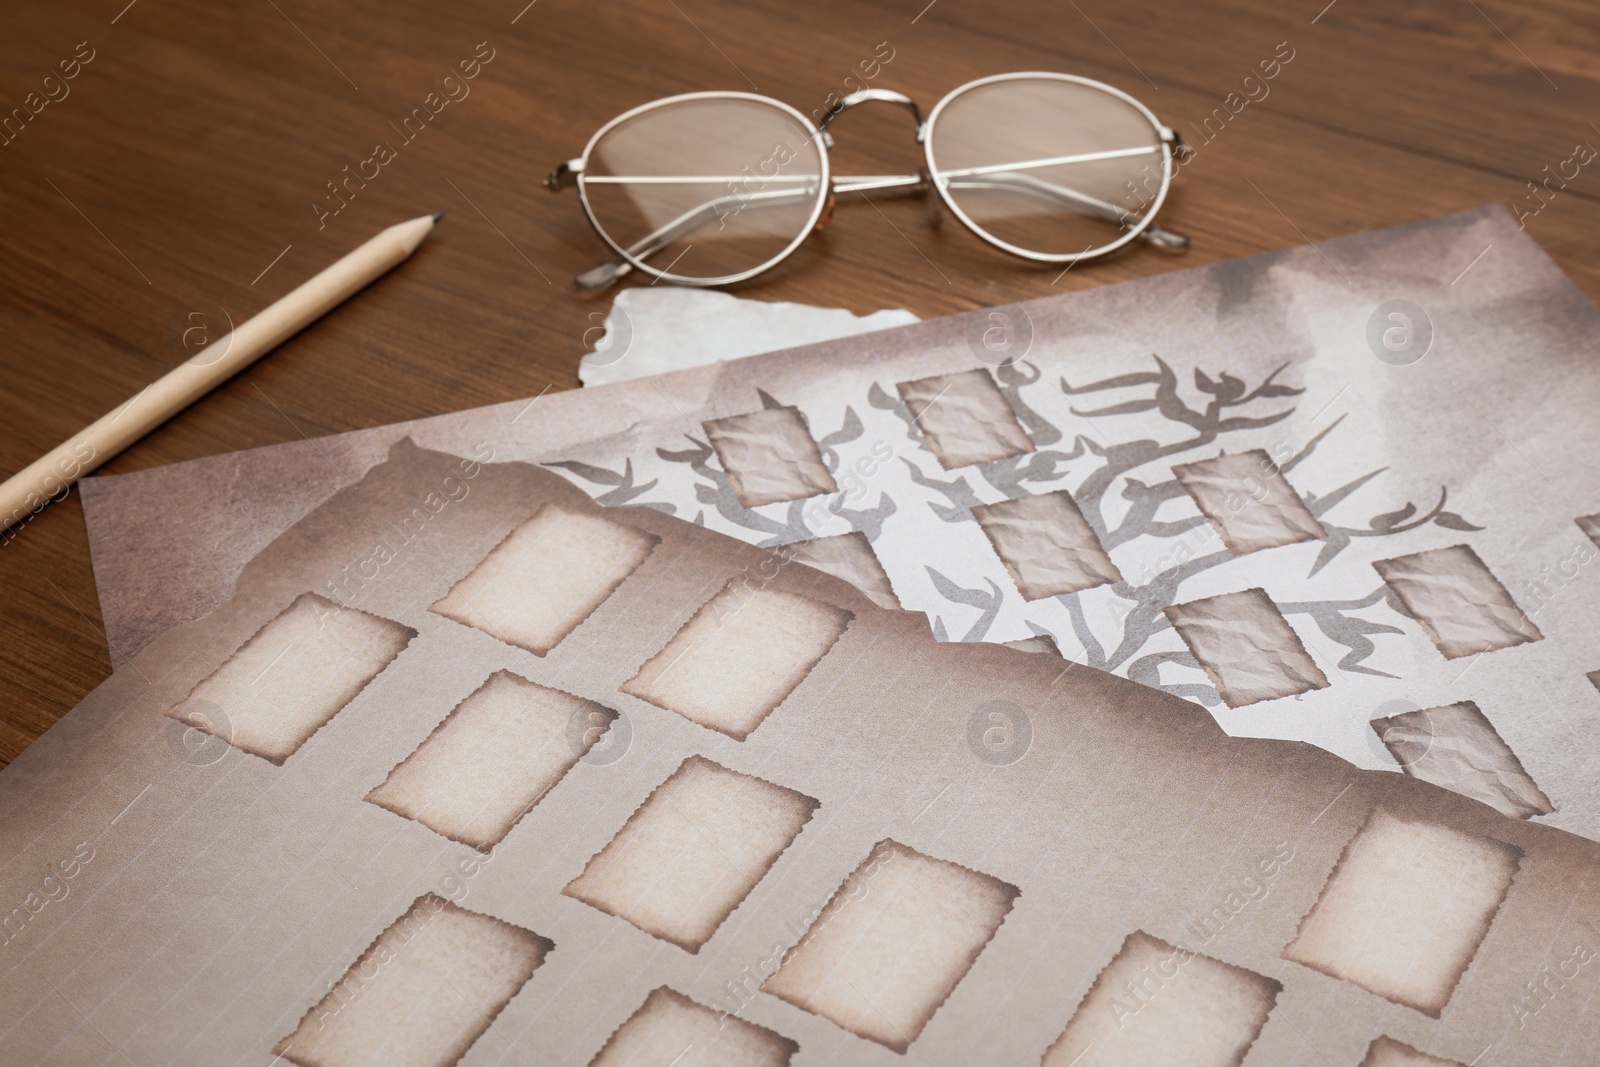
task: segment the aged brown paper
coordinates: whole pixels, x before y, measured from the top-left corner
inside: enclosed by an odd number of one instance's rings
[[[299,521],[247,566],[227,604],[159,638],[0,774],[0,894],[15,903],[0,950],[0,1041],[9,1062],[231,1064],[394,1062],[371,1035],[407,1034],[407,1063],[608,1063],[684,1039],[683,1063],[1039,1064],[1083,1038],[1079,1064],[1360,1063],[1380,1038],[1455,1063],[1544,1064],[1600,1041],[1597,843],[1493,809],[1410,776],[1359,769],[1308,744],[1227,736],[1202,707],[1052,655],[932,640],[923,616],[882,608],[843,580],[647,508],[600,508],[559,476],[522,463],[489,463],[400,441],[371,472]],[[367,798],[501,672],[582,701],[570,719],[573,764],[484,852]],[[330,609],[329,628],[353,611],[415,632],[403,649],[279,763],[230,743],[233,696],[218,691],[198,726],[168,714],[326,576],[382,556]],[[636,531],[594,547],[623,558],[646,538],[655,547],[543,655],[430,610],[518,529],[550,507]],[[629,682],[714,603],[746,656],[703,660],[764,712],[735,731],[628,693]],[[844,622],[825,650],[773,658],[751,643],[740,616],[771,611]],[[404,545],[386,542],[395,519],[441,484],[466,490]],[[461,789],[477,795],[506,753],[459,746]],[[600,888],[575,892],[623,837],[636,843]],[[535,721],[502,736],[533,754],[547,739]],[[430,774],[427,811],[447,797],[453,766]]]

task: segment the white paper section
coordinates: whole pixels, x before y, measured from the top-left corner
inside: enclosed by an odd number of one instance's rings
[[[603,323],[604,335],[586,331],[585,338],[595,349],[580,361],[579,378],[585,386],[599,385],[915,323],[918,317],[902,309],[882,310],[859,316],[845,309],[743,299],[712,290],[665,286],[626,288],[618,294]]]

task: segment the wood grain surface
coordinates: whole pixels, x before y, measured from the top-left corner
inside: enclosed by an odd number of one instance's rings
[[[1538,199],[1530,189],[1600,136],[1600,9],[1579,0],[1333,0],[1047,0],[1008,4],[958,0],[809,0],[508,0],[465,4],[145,1],[11,3],[0,17],[0,117],[19,107],[0,152],[0,475],[15,471],[185,358],[184,329],[247,317],[383,227],[429,210],[450,215],[411,262],[110,463],[114,473],[575,387],[583,333],[610,301],[578,295],[570,278],[604,257],[572,194],[549,195],[539,180],[617,112],[667,94],[713,88],[757,90],[812,113],[886,43],[894,56],[871,81],[931,104],[962,81],[1007,70],[1057,70],[1102,79],[1139,97],[1199,150],[1177,181],[1162,222],[1194,239],[1182,258],[1145,247],[1065,273],[1026,266],[986,247],[950,219],[935,227],[920,200],[842,201],[830,226],[777,270],[736,290],[745,297],[869,309],[902,306],[926,317],[1145,276],[1499,201],[1532,213],[1526,227],[1591,297],[1600,296],[1600,160]],[[9,761],[110,672],[77,494],[38,515],[0,549],[0,760]],[[864,107],[837,123],[836,172],[872,174],[916,166],[916,150],[903,112]],[[486,57],[468,86],[332,217],[328,189],[382,142],[401,144],[394,128],[465,61]],[[1293,57],[1248,105],[1242,80],[1286,44]]]

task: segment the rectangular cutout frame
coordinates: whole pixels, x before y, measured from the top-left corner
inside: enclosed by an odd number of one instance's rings
[[[902,607],[886,573],[864,532],[855,530],[847,533],[794,542],[781,547],[778,551],[789,555],[796,561],[815,568],[851,584],[879,606],[896,610]]]
[[[373,941],[323,998],[306,1013],[296,1030],[279,1041],[272,1052],[302,1067],[369,1067],[375,1050],[382,1050],[385,1067],[448,1067],[458,1062],[555,948],[553,942],[521,927],[466,909],[427,892]]]
[[[1326,537],[1326,532],[1265,450],[1256,449],[1173,466],[1175,477],[1218,533],[1228,550],[1236,556],[1266,549]]]
[[[905,1053],[995,936],[1021,891],[988,874],[924,854],[892,840],[884,840],[850,873],[762,990],[900,1054]]]
[[[1277,980],[1171,944],[1137,929],[1124,942],[1095,980],[1062,1033],[1045,1054],[1041,1067],[1238,1067],[1261,1032],[1283,986]]]
[[[1546,795],[1524,769],[1519,759],[1474,702],[1464,701],[1370,720],[1373,729],[1406,774],[1480,801],[1513,818],[1550,814],[1554,809]]]
[[[1265,591],[1259,587],[1170,606],[1163,611],[1230,709],[1328,687],[1329,682]]]
[[[266,624],[166,715],[220,738],[235,747],[280,765],[346,706],[401,653],[417,633],[408,626],[306,592]]]
[[[1057,491],[972,507],[972,513],[1025,601],[1035,601],[1122,581],[1121,573],[1105,551],[1096,534],[1067,490]]]
[[[619,690],[742,741],[795,690],[843,634],[853,614],[830,604],[763,586],[753,586],[736,577],[713,597]]]
[[[1036,448],[987,370],[981,368],[898,383],[896,387],[914,422],[922,431],[942,468],[946,470],[1024,455]]]
[[[1462,544],[1373,562],[1373,567],[1448,660],[1540,640],[1543,635],[1469,545]]]
[[[1427,1054],[1413,1047],[1386,1036],[1380,1036],[1373,1041],[1359,1067],[1468,1067],[1458,1061],[1445,1059]]]
[[[542,657],[548,653],[597,609],[648,556],[658,542],[655,536],[593,514],[548,503],[508,535],[428,610]]]
[[[1438,1019],[1487,934],[1517,872],[1523,851],[1512,844],[1433,823],[1401,818],[1378,808],[1348,843],[1312,909],[1302,920],[1297,936],[1283,951],[1283,957]]]
[[[695,954],[763,877],[809,821],[819,802],[787,787],[729,769],[698,755],[685,760],[634,812],[614,837],[590,859],[583,872],[566,886],[563,893]]]
[[[836,491],[838,487],[797,407],[767,407],[754,412],[705,422],[703,426],[740,503],[747,508],[802,499]]]
[[[799,1049],[798,1043],[765,1027],[707,1007],[664,985],[652,991],[639,1009],[616,1029],[588,1067],[636,1067],[640,1065],[658,1065],[674,1067],[786,1067]]]
[[[366,800],[480,851],[499,844],[523,816],[597,744],[618,714],[594,702],[537,684],[505,670],[497,672],[455,707],[413,752],[392,769],[385,781],[367,793]]]

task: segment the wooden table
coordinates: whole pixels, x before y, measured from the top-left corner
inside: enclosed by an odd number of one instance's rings
[[[1075,72],[1113,83],[1143,100],[1199,150],[1176,183],[1163,223],[1193,237],[1193,251],[1177,258],[1148,247],[1066,273],[1028,267],[987,248],[950,220],[935,229],[919,200],[843,203],[827,231],[740,295],[853,308],[905,307],[925,317],[1205,264],[1500,200],[1528,214],[1527,227],[1591,296],[1600,295],[1598,160],[1562,185],[1578,145],[1600,145],[1600,9],[1579,0],[1430,0],[1402,5],[1361,0],[1058,0],[1005,4],[958,0],[782,3],[776,0],[508,0],[474,5],[274,0],[223,6],[191,0],[12,5],[0,34],[0,109],[39,110],[27,124],[13,118],[0,165],[0,474],[14,471],[184,358],[183,330],[227,315],[240,321],[390,222],[444,208],[451,216],[410,263],[108,465],[113,473],[575,387],[583,333],[610,301],[579,296],[570,277],[603,258],[572,194],[551,197],[538,182],[614,113],[664,95],[706,88],[752,89],[816,111],[876,54],[893,54],[870,84],[906,91],[929,106],[951,87],[988,73],[1032,69]],[[9,761],[110,672],[77,497],[48,508],[0,550],[0,760]],[[895,108],[861,108],[837,123],[836,170],[871,174],[916,165],[908,120]],[[328,183],[342,180],[459,66],[487,55],[466,96],[443,111],[331,217]],[[1269,83],[1243,80],[1273,56],[1292,56]]]

